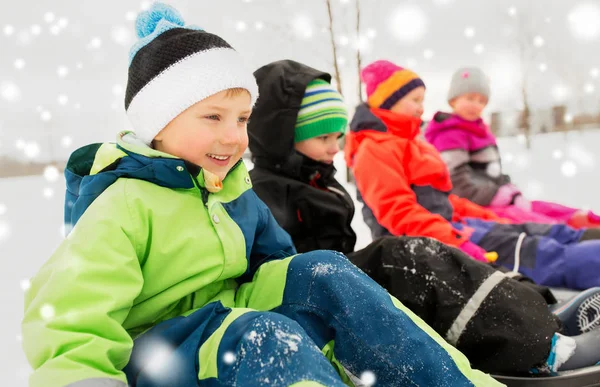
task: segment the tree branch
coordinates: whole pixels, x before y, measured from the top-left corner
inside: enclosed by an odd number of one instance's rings
[[[342,91],[341,78],[338,64],[337,53],[337,48],[334,37],[333,24],[333,19],[331,5],[331,0],[325,0],[326,2],[328,12],[329,22],[330,41],[331,41],[333,56],[334,76],[336,81],[337,89],[340,94],[343,95]]]

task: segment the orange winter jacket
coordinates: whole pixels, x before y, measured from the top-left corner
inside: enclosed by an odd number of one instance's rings
[[[346,139],[345,154],[346,162],[354,174],[358,190],[365,203],[372,211],[377,222],[393,235],[425,236],[434,238],[446,244],[458,247],[468,240],[468,232],[456,230],[450,222],[460,222],[462,217],[470,217],[505,222],[492,212],[469,201],[450,194],[452,186],[448,169],[435,148],[419,137],[421,120],[417,118],[397,114],[387,110],[371,109],[365,104],[358,106],[351,124],[351,130]]]

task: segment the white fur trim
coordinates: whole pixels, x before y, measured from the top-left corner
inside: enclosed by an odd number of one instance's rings
[[[243,88],[249,91],[253,106],[258,96],[258,87],[251,70],[246,68],[240,55],[234,50],[230,48],[215,48],[190,55],[170,66],[149,82],[136,94],[127,110],[127,115],[138,138],[149,144],[158,133],[173,119],[188,108],[202,100],[221,91],[232,88]]]

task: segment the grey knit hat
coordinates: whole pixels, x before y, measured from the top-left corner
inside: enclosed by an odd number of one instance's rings
[[[474,67],[464,67],[459,69],[453,74],[448,95],[448,102],[455,98],[468,93],[478,93],[485,96],[489,99],[490,93],[490,88],[489,79],[481,69]]]

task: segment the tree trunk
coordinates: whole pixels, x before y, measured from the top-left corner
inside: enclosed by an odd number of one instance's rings
[[[362,86],[360,74],[362,66],[361,60],[360,41],[360,0],[356,0],[356,31],[357,45],[356,56],[358,75],[357,81],[357,85],[358,103],[362,103],[363,101]]]
[[[525,138],[525,144],[527,149],[531,148],[530,134],[531,130],[530,119],[531,113],[529,105],[527,92],[526,89],[526,84],[524,80],[522,88],[523,106],[522,120],[521,124]]]
[[[326,0],[327,10],[328,10],[329,24],[330,39],[332,48],[333,56],[334,76],[336,83],[338,92],[343,95],[342,91],[341,78],[338,64],[337,55],[337,47],[335,41],[333,27],[333,19],[331,5],[331,0]]]

